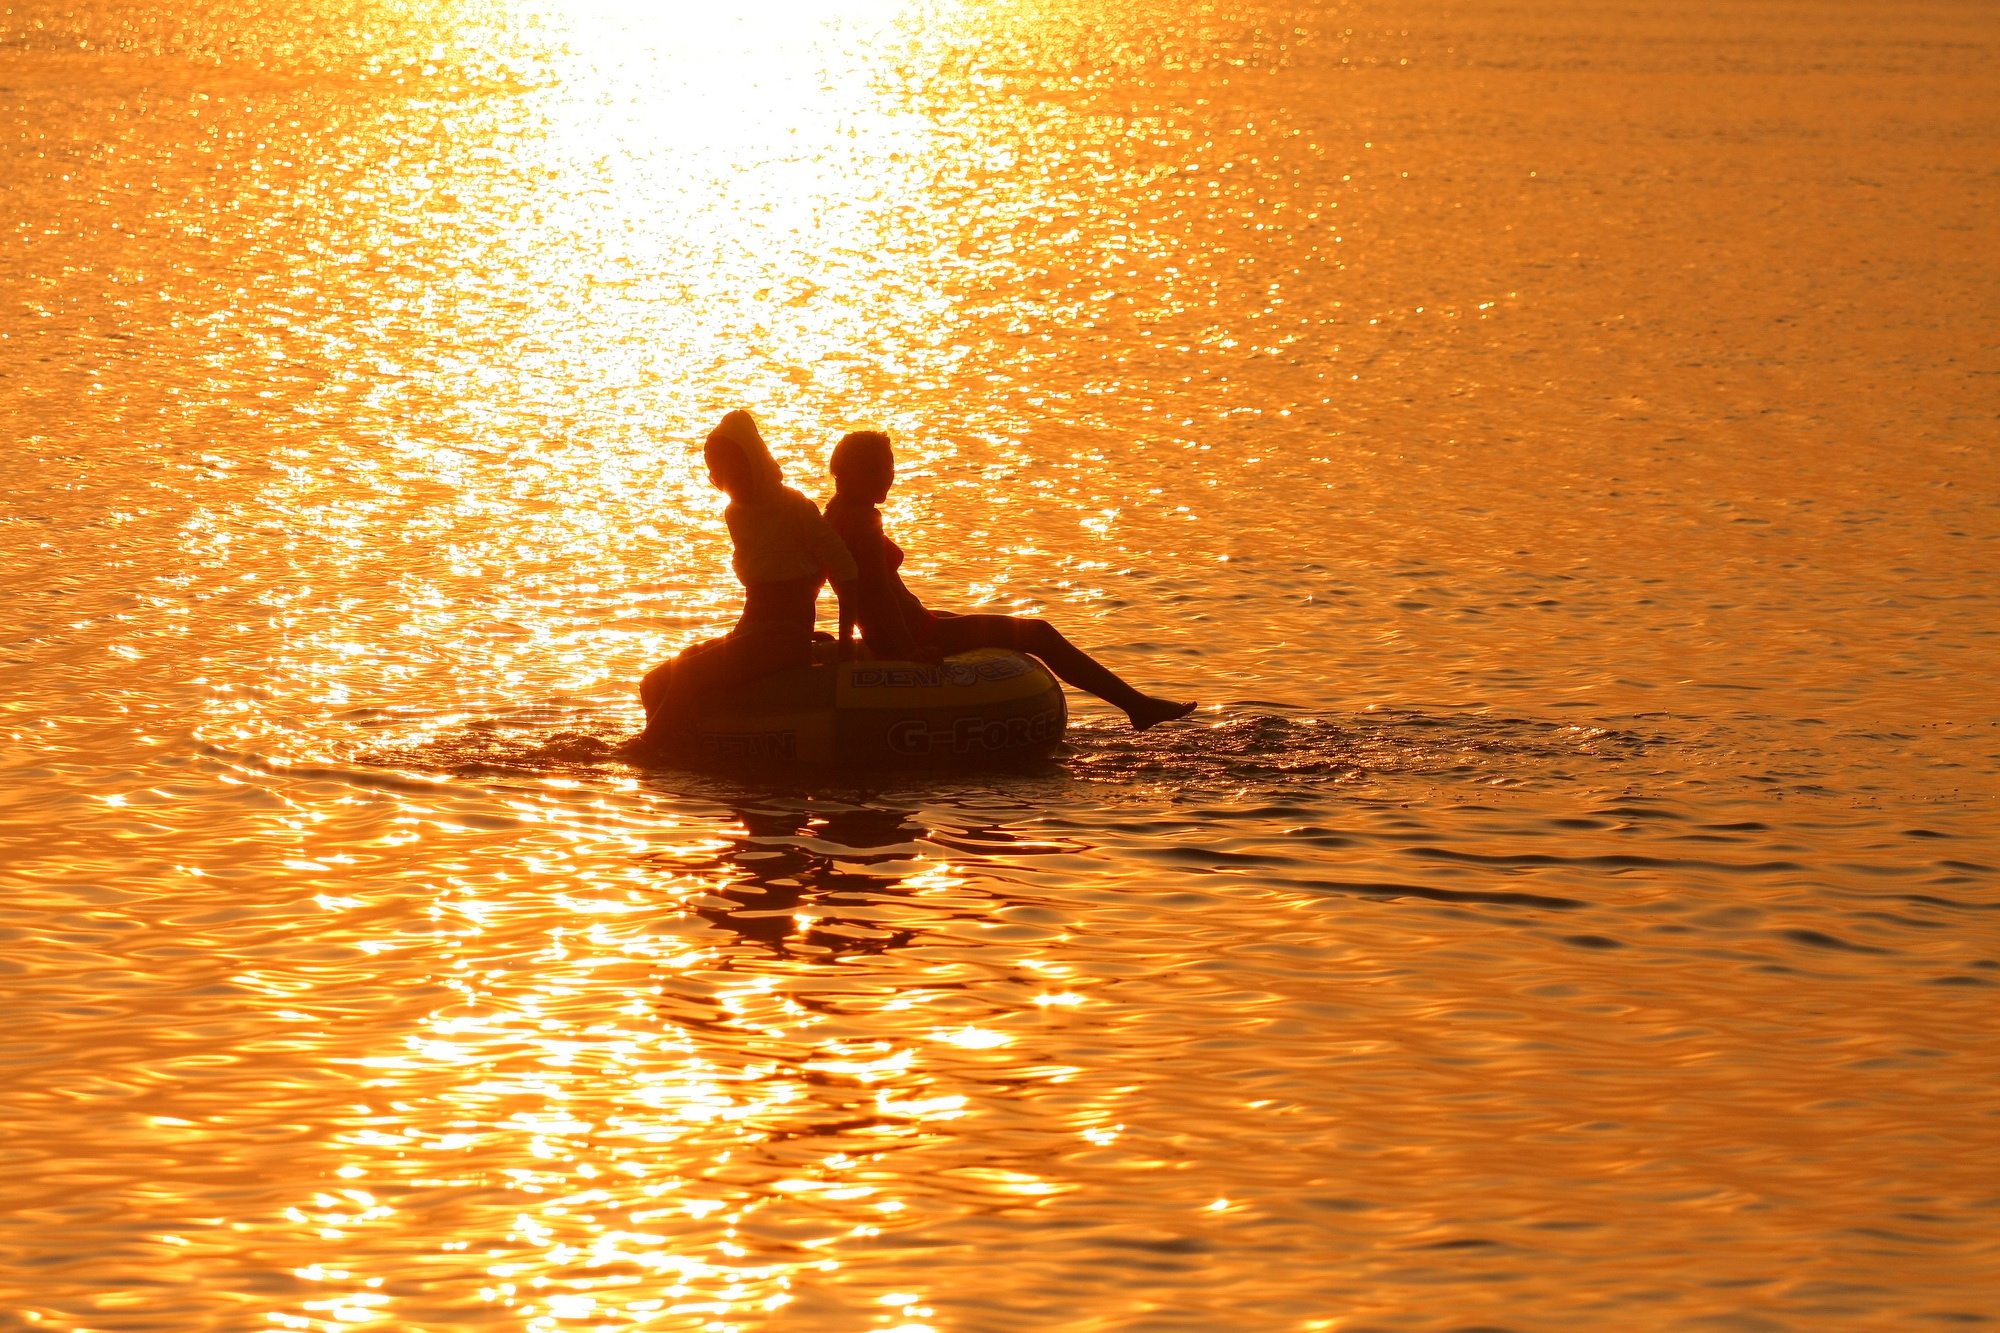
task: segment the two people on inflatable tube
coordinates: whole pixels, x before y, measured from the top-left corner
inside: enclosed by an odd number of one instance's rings
[[[709,479],[730,498],[724,514],[733,545],[733,569],[745,588],[743,611],[730,634],[692,646],[646,674],[639,690],[648,717],[640,745],[661,748],[683,731],[694,712],[723,691],[769,674],[812,665],[818,592],[830,579],[839,600],[843,643],[857,625],[868,653],[878,660],[935,662],[977,648],[1000,648],[1033,655],[1061,680],[1122,708],[1138,731],[1188,715],[1197,704],[1144,694],[1085,653],[1044,620],[987,614],[963,615],[929,609],[905,586],[899,571],[905,553],[884,533],[879,507],[894,484],[895,466],[889,438],[878,432],[851,432],[838,443],[829,461],[837,488],[823,515],[808,497],[784,484],[782,472],[747,411],[729,412],[707,438],[704,450]]]

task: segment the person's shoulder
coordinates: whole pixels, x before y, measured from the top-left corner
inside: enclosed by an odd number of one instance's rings
[[[793,487],[781,486],[772,503],[786,510],[796,512],[810,511],[816,518],[820,513],[819,506],[808,497]]]

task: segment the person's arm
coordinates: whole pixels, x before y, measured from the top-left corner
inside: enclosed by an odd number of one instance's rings
[[[842,656],[846,655],[850,641],[859,586],[858,572],[852,552],[812,501],[800,493],[786,487],[788,511],[798,542],[833,587],[839,608],[840,624],[839,643]]]
[[[902,612],[890,572],[878,513],[871,508],[861,513],[844,512],[837,530],[858,571],[851,598],[843,597],[843,627],[851,618],[858,621],[866,645],[872,654],[884,660],[915,660],[921,654]]]
[[[801,496],[798,520],[806,549],[836,586],[854,581],[859,575],[856,559],[848,544],[810,501]]]

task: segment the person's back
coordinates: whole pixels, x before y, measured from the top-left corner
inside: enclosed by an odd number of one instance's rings
[[[855,574],[852,558],[809,498],[783,483],[782,473],[748,413],[738,410],[726,415],[705,446],[712,480],[732,497],[723,514],[733,543],[732,568],[747,590],[801,580],[845,582]]]
[[[808,497],[783,484],[782,473],[747,411],[729,412],[704,443],[704,454],[711,482],[732,498],[723,515],[733,541],[732,567],[745,589],[745,603],[738,623],[726,637],[697,645],[651,671],[641,682],[641,697],[649,716],[644,740],[659,741],[701,696],[778,671],[809,665],[818,589],[830,576],[837,585],[851,584],[856,572],[853,558]]]

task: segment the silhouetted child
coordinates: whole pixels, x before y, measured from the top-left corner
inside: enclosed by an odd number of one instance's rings
[[[878,507],[894,484],[894,458],[888,437],[875,431],[846,434],[829,459],[837,490],[824,515],[852,554],[859,575],[852,589],[842,589],[843,638],[850,619],[858,620],[865,646],[878,658],[901,660],[954,654],[981,647],[1003,648],[1035,655],[1065,682],[1122,708],[1137,731],[1187,715],[1196,708],[1195,702],[1177,702],[1142,693],[1075,646],[1045,620],[990,614],[960,615],[929,610],[903,583],[899,571],[905,553],[884,534]]]

